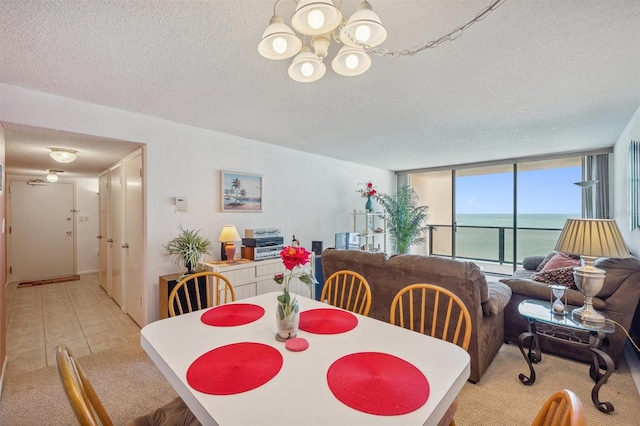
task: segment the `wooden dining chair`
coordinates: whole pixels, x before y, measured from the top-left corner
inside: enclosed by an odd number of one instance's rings
[[[460,298],[447,289],[431,284],[414,284],[403,288],[396,295],[392,301],[390,312],[390,323],[408,329],[453,343],[467,351],[470,342],[472,326],[470,315],[466,307]],[[454,416],[459,401],[457,396],[437,426],[455,425]]]
[[[415,331],[448,341],[468,350],[472,327],[470,315],[466,307],[460,298],[447,289],[431,284],[412,284],[401,289],[393,299],[390,312],[390,323]]]
[[[56,347],[56,359],[57,367],[65,393],[80,426],[113,426],[113,423],[83,369],[66,345],[62,344]],[[169,403],[149,414],[138,417],[127,423],[127,426],[148,426],[173,425],[196,426],[200,423],[179,396]]]
[[[320,300],[334,306],[356,313],[363,315],[368,316],[371,305],[371,290],[369,284],[363,276],[355,272],[346,270],[341,270],[332,274],[325,282],[322,291]]]
[[[549,397],[541,408],[538,414],[534,420],[531,426],[582,426],[586,424],[584,409],[580,400],[575,393],[568,389],[564,389],[554,393]]]
[[[170,292],[168,301],[170,317],[226,303],[235,301],[235,293],[231,282],[223,275],[213,272],[199,272],[187,276],[181,279]]]

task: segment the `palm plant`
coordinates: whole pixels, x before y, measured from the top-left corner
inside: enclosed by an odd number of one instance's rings
[[[179,236],[173,239],[163,246],[167,255],[175,256],[177,266],[182,262],[188,270],[187,273],[191,273],[193,268],[196,270],[200,261],[204,262],[204,255],[208,253],[209,247],[212,242],[208,239],[199,235],[199,230],[185,230],[180,228],[181,232]]]
[[[426,240],[425,233],[428,228],[426,224],[428,217],[427,210],[428,206],[418,206],[418,196],[414,190],[409,186],[403,186],[397,193],[395,197],[380,193],[376,197],[377,201],[384,209],[388,215],[387,222],[387,231],[390,235],[392,240],[395,252],[401,254],[407,254],[411,245],[424,244]]]

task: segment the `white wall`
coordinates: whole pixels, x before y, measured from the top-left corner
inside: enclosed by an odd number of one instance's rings
[[[147,322],[157,318],[157,294],[158,276],[176,271],[173,262],[162,253],[162,245],[177,235],[179,226],[192,229],[202,229],[201,233],[214,241],[214,257],[219,258],[218,234],[225,224],[234,224],[242,235],[244,228],[281,227],[287,243],[294,233],[304,246],[310,248],[312,239],[323,241],[325,247],[332,247],[335,233],[351,230],[354,222],[349,214],[355,208],[364,209],[364,202],[355,191],[358,183],[371,179],[381,192],[391,193],[395,192],[395,176],[393,172],[305,153],[239,137],[52,95],[0,83],[0,95],[3,101],[0,107],[0,121],[22,124],[143,143],[147,144],[146,170],[147,242],[147,274],[145,292]],[[263,175],[263,213],[220,213],[220,173],[222,169]],[[187,213],[177,213],[172,203],[175,196],[189,196],[189,209]]]
[[[622,133],[614,146],[614,161],[613,204],[614,208],[613,217],[618,224],[629,249],[636,255],[640,255],[640,228],[630,232],[630,219],[628,201],[628,176],[629,146],[631,140],[640,141],[640,106]]]

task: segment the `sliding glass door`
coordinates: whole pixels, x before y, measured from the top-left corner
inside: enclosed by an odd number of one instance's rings
[[[411,174],[411,185],[417,192],[421,205],[429,206],[429,230],[427,244],[423,247],[412,247],[412,253],[445,256],[471,260],[482,266],[485,272],[511,274],[527,255],[545,255],[554,248],[558,236],[567,218],[581,216],[581,201],[585,191],[591,191],[574,184],[581,181],[581,157],[569,158],[501,165],[417,173]]]
[[[463,169],[455,171],[455,189],[454,249],[455,257],[480,261],[486,272],[506,272],[511,269],[514,257],[513,230],[515,226],[514,221],[514,165],[503,165],[488,167]]]
[[[411,248],[411,252],[417,254],[431,254],[449,257],[453,256],[453,182],[451,170],[415,174],[411,176],[411,185],[418,195],[420,205],[428,206],[428,221],[429,229],[425,246]]]
[[[544,255],[553,250],[560,232],[568,218],[581,218],[582,191],[591,191],[591,188],[582,188],[575,184],[581,181],[582,168],[580,157],[518,164],[517,221],[517,261],[521,263],[524,257],[534,255]]]

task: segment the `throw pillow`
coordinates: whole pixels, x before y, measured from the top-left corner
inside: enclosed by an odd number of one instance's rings
[[[558,252],[553,251],[548,254],[545,257],[535,270],[538,272],[540,272],[544,267],[557,253]]]
[[[573,271],[574,267],[562,267],[560,268],[543,270],[532,275],[531,279],[535,281],[551,284],[561,284],[565,285],[570,288],[576,288],[575,283],[573,275]]]
[[[542,271],[547,264],[549,262],[555,257],[560,254],[569,258],[575,259],[579,261],[580,257],[575,255],[565,253],[561,253],[553,251],[546,255],[546,256],[538,266],[536,269],[537,273],[538,272]],[[578,265],[575,266],[579,266],[579,263]]]
[[[542,269],[542,271],[561,268],[568,267],[575,267],[580,266],[581,262],[575,256],[562,253],[557,253],[546,263]]]

